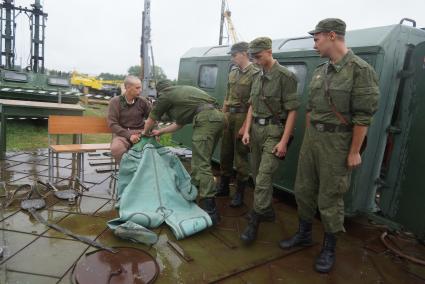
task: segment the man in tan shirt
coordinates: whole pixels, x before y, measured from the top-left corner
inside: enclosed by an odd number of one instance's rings
[[[124,81],[125,92],[122,95],[112,98],[109,104],[107,121],[109,126],[114,134],[111,144],[111,153],[117,162],[120,162],[123,155],[132,145],[140,140],[140,134],[144,128],[145,120],[149,115],[151,108],[151,103],[145,98],[140,96],[142,86],[140,79],[134,76],[127,76]]]

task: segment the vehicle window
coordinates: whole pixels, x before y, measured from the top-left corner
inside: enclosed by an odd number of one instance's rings
[[[66,87],[70,86],[69,80],[64,78],[58,78],[50,77],[52,78],[48,78],[48,84],[50,85]]]
[[[202,88],[213,89],[216,87],[217,76],[218,72],[218,67],[215,65],[201,65],[200,67],[198,83],[198,86]]]
[[[298,82],[297,91],[299,95],[302,95],[303,92],[305,87],[306,79],[307,69],[306,65],[302,64],[287,64],[283,63],[282,65],[283,65],[289,69],[290,71],[294,73],[297,78]]]
[[[4,75],[4,80],[8,81],[21,82],[28,82],[28,78],[26,74],[22,73],[20,73],[12,71],[5,71],[3,77]]]

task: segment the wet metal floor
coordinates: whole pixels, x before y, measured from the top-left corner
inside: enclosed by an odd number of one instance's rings
[[[275,223],[261,223],[258,241],[250,247],[243,246],[239,240],[239,234],[246,224],[244,215],[249,208],[233,209],[227,206],[229,199],[223,198],[218,201],[223,220],[217,227],[178,242],[165,224],[156,230],[159,235],[159,242],[151,247],[140,245],[119,239],[105,226],[108,220],[117,216],[109,187],[111,172],[97,173],[96,167],[88,164],[106,156],[86,157],[85,178],[89,189],[76,205],[71,205],[66,201],[61,201],[50,195],[47,199],[47,206],[40,214],[49,221],[108,246],[125,247],[135,247],[145,250],[156,259],[160,268],[160,274],[156,283],[332,283],[425,283],[425,268],[406,261],[388,252],[379,240],[383,228],[373,226],[361,218],[347,220],[347,232],[338,241],[337,262],[332,273],[323,275],[316,273],[313,268],[314,259],[319,252],[323,232],[319,221],[314,222],[314,238],[317,244],[312,247],[288,251],[279,250],[277,243],[283,237],[287,237],[297,229],[297,221],[296,210],[291,203],[274,200],[274,206],[278,217]],[[39,223],[31,215],[19,209],[19,199],[5,209],[0,210],[0,247],[4,247],[4,255],[0,262],[0,283],[71,283],[71,275],[73,266],[81,256],[94,249],[85,244],[74,240]],[[21,184],[32,183],[37,179],[47,182],[47,154],[45,149],[33,153],[19,152],[8,152],[6,161],[0,161],[1,179],[12,189]],[[62,155],[59,161],[59,167],[55,168],[55,184],[66,188],[71,172],[71,156]],[[401,249],[420,257],[425,255],[425,249],[423,245],[406,242]],[[251,190],[245,199],[245,204],[251,204],[252,196]]]

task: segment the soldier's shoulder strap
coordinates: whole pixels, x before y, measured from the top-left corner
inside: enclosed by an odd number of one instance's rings
[[[254,74],[260,71],[261,70],[257,67],[252,63],[251,63],[248,68],[250,68],[249,71],[250,72],[252,73],[250,74]]]
[[[238,69],[239,71],[238,67],[234,66],[233,66],[230,71],[228,75],[228,78],[230,79],[234,78],[232,79],[236,79],[238,76]]]
[[[368,63],[364,60],[358,56],[357,55],[353,55],[352,59],[351,60],[352,63],[357,65],[359,67],[363,69],[364,68],[372,68],[369,63]]]
[[[324,91],[325,96],[327,99],[332,111],[341,123],[345,125],[350,125],[349,121],[337,110],[336,105],[335,105],[329,92],[330,80],[328,73],[329,62],[327,62],[324,66],[324,75],[325,93]]]
[[[254,65],[253,64],[252,70],[252,74],[259,74],[263,71],[261,69]]]

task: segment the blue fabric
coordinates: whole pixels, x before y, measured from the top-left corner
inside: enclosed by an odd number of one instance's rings
[[[159,144],[152,138],[144,138],[123,156],[120,167],[117,192],[118,196],[119,218],[109,221],[108,226],[113,230],[128,221],[133,222],[147,228],[155,228],[159,226],[165,221],[171,228],[176,238],[181,239],[203,230],[212,225],[212,221],[207,213],[196,205],[195,201],[197,194],[197,188],[191,184],[190,176],[178,158],[167,149]]]

